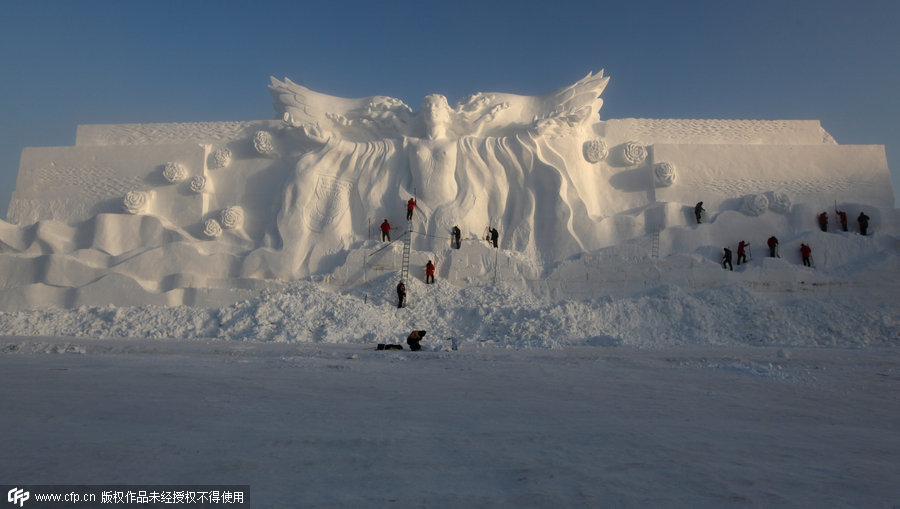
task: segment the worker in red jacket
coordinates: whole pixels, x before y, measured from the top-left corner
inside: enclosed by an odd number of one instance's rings
[[[739,243],[737,251],[737,264],[740,265],[743,259],[744,264],[747,262],[746,253],[746,248],[750,244],[742,240]]]
[[[434,283],[434,278],[435,266],[430,259],[427,263],[425,268],[426,272],[426,278],[425,280],[426,284]]]
[[[827,232],[827,228],[828,222],[827,214],[826,212],[822,212],[818,217],[819,226],[823,232]]]
[[[802,261],[804,266],[811,266],[810,260],[811,254],[811,248],[805,244],[801,244],[800,252],[801,250]]]
[[[380,227],[382,234],[382,241],[390,242],[390,234],[389,234],[391,227],[387,219],[386,218]]]
[[[846,212],[835,209],[836,214],[839,216],[840,221],[842,228],[843,231],[847,232],[848,230],[848,220]]]
[[[406,298],[406,288],[404,282],[400,280],[396,288],[397,293],[398,297],[398,308],[404,308],[404,302]]]
[[[412,219],[413,211],[416,205],[416,201],[414,198],[410,198],[407,203],[407,221],[411,221]]]

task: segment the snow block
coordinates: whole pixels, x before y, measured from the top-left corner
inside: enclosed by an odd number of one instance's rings
[[[804,202],[828,210],[834,209],[834,201],[865,203],[873,207],[894,208],[893,195],[884,147],[868,145],[842,146],[838,145],[686,145],[654,144],[653,149],[653,161],[674,163],[678,169],[678,177],[671,186],[656,189],[656,200],[664,202],[691,203],[702,200],[707,211],[723,207],[737,208],[736,199],[751,195],[775,192],[787,193],[793,203]]]
[[[7,219],[11,223],[25,225],[48,219],[69,223],[87,220],[101,213],[125,213],[123,201],[129,192],[134,191],[153,193],[143,212],[168,217],[173,224],[184,226],[199,222],[204,212],[202,195],[190,192],[188,182],[192,176],[204,175],[206,148],[196,144],[181,145],[65,147],[27,148],[23,150],[16,187],[10,202]],[[185,172],[182,182],[167,182],[163,175],[166,163],[178,163]]]

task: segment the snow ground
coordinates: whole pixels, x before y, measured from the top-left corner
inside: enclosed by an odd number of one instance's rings
[[[22,484],[250,484],[252,507],[896,507],[900,502],[900,400],[900,353],[894,348],[691,346],[649,348],[580,346],[552,349],[514,349],[465,343],[459,351],[377,352],[368,344],[289,343],[246,341],[3,336],[0,340],[2,424],[7,440],[0,478]]]

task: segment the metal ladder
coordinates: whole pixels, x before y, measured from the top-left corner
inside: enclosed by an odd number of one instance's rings
[[[408,277],[409,271],[411,246],[412,228],[412,221],[407,221],[407,229],[405,235],[402,257],[401,274],[401,280],[404,281],[408,286],[409,282]]]
[[[657,259],[659,258],[660,240],[660,231],[658,227],[652,234],[651,254],[652,258]]]

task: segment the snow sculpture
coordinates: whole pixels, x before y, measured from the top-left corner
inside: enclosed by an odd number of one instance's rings
[[[177,183],[186,179],[188,175],[187,170],[180,164],[173,162],[169,162],[165,164],[163,171],[163,177],[170,183]]]
[[[654,165],[654,182],[657,187],[666,187],[670,186],[674,183],[676,174],[676,168],[672,163],[662,162]]]
[[[583,150],[584,156],[587,161],[595,164],[605,159],[608,154],[608,148],[606,144],[603,140],[596,138],[597,139],[590,140],[584,143]]]
[[[243,209],[238,206],[231,206],[222,210],[219,218],[221,225],[224,229],[233,229],[241,227],[243,223],[244,217]]]
[[[275,150],[272,135],[266,131],[257,131],[253,138],[253,145],[255,150],[260,154],[264,156],[270,156],[274,154]]]
[[[210,238],[216,238],[222,235],[223,230],[219,222],[215,219],[209,219],[204,222],[203,233],[206,236]]]
[[[789,212],[792,204],[790,197],[786,192],[776,191],[772,193],[772,198],[769,202],[769,209],[774,212],[784,214]]]
[[[212,163],[211,168],[215,169],[227,167],[231,163],[232,154],[231,150],[226,147],[222,147],[214,151],[212,155]]]
[[[378,216],[386,203],[404,202],[415,194],[429,235],[449,230],[455,223],[474,231],[492,217],[499,217],[507,210],[518,210],[508,218],[504,243],[512,249],[539,253],[549,259],[582,249],[578,231],[571,228],[534,228],[534,224],[549,216],[566,221],[595,200],[593,196],[582,198],[597,186],[584,172],[576,171],[579,141],[602,105],[600,95],[609,80],[600,72],[547,95],[530,96],[496,93],[477,93],[451,107],[444,95],[427,95],[417,115],[400,100],[382,97],[347,99],[320,94],[292,82],[273,79],[270,89],[288,130],[294,133],[298,161],[286,185],[277,219],[277,230],[284,247],[286,268],[299,266],[305,246],[327,239],[339,242],[365,227],[369,212]],[[355,206],[334,205],[352,197],[362,202]],[[563,152],[564,157],[543,156]]]
[[[207,183],[207,179],[205,176],[200,175],[192,177],[189,185],[191,190],[196,193],[202,193]]]
[[[42,305],[61,306],[116,303],[197,304],[245,295],[243,288],[261,288],[298,278],[326,276],[351,285],[366,279],[366,267],[397,267],[396,249],[380,250],[373,236],[384,217],[403,232],[406,200],[417,197],[410,244],[411,264],[438,256],[450,282],[464,286],[485,280],[485,274],[548,291],[544,279],[579,283],[608,257],[638,259],[647,243],[632,242],[659,228],[673,228],[665,252],[691,255],[701,246],[720,245],[722,232],[772,231],[789,240],[805,234],[809,214],[777,214],[838,198],[852,211],[861,206],[879,215],[878,224],[892,225],[893,193],[883,145],[838,145],[817,121],[761,121],[681,119],[600,119],[601,95],[608,79],[598,72],[551,93],[530,97],[499,93],[477,93],[452,105],[441,95],[425,96],[418,111],[391,97],[347,99],[320,94],[286,81],[271,80],[276,119],[197,123],[80,125],[73,147],[25,147],[6,223],[0,223],[0,270],[9,276],[0,293],[0,310]],[[451,252],[445,239],[456,225],[466,239],[480,234],[488,224],[499,227],[501,249],[495,252],[479,243]],[[707,210],[728,213],[698,226],[685,209],[702,199]],[[622,284],[614,267],[596,279],[611,287]]]
[[[636,142],[627,142],[624,147],[624,158],[629,164],[634,165],[641,163],[646,159],[647,151],[644,146]]]
[[[129,191],[125,196],[123,202],[123,209],[127,212],[133,214],[140,214],[145,210],[149,202],[149,193],[145,191]]]
[[[761,215],[769,208],[769,200],[764,194],[747,195],[744,199],[741,211],[748,215],[755,216]]]

